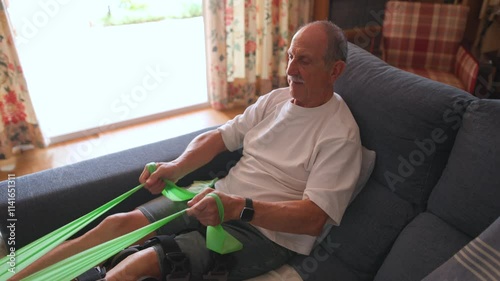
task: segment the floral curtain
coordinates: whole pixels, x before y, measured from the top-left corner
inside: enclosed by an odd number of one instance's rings
[[[15,152],[36,146],[40,147],[44,146],[43,138],[40,131],[28,92],[26,83],[14,44],[9,20],[5,6],[3,1],[0,1],[0,119],[0,170],[7,170],[13,166],[12,156]]]
[[[246,106],[254,102],[258,96],[267,93],[273,89],[287,85],[286,75],[287,49],[293,35],[298,28],[311,20],[314,0],[205,0],[204,5],[204,17],[206,42],[208,91],[209,100],[213,108],[220,110],[242,105]]]

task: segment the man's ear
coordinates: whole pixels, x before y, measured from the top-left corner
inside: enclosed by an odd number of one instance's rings
[[[343,72],[346,66],[346,64],[345,62],[341,60],[337,60],[333,65],[331,71],[331,75],[332,81],[335,81]]]

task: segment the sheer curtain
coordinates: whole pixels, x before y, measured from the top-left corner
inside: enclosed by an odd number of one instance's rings
[[[0,118],[0,170],[5,171],[11,170],[15,168],[15,162],[14,153],[21,150],[35,147],[43,147],[44,143],[28,92],[26,83],[15,47],[12,34],[11,28],[4,0],[0,1]]]
[[[228,0],[222,1],[208,0],[203,2],[206,44],[208,89],[209,101],[213,108],[220,110],[231,108],[235,106],[245,106],[254,102],[258,96],[266,93],[275,88],[287,86],[286,75],[287,49],[294,33],[302,24],[311,21],[314,0]]]

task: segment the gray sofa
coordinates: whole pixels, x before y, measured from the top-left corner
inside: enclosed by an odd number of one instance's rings
[[[480,100],[463,91],[394,68],[350,43],[347,69],[336,84],[335,90],[345,99],[359,125],[363,145],[377,153],[375,167],[367,184],[348,208],[340,226],[334,227],[309,256],[297,256],[288,263],[303,280],[420,280],[427,276],[429,280],[444,280],[459,269],[442,269],[438,279],[429,275],[449,262],[453,255],[486,230],[499,223],[500,208],[500,100]],[[166,161],[174,159],[199,132],[193,133],[75,164],[16,178],[16,246],[20,247],[58,227],[73,220],[137,185],[139,175],[145,164],[151,161]],[[242,155],[238,152],[222,154],[213,161],[180,181],[179,185],[187,185],[192,181],[224,176]],[[0,228],[4,238],[7,234],[7,182],[0,182]],[[153,198],[146,190],[142,190],[110,211],[127,211],[148,200]],[[495,227],[490,237],[500,237],[499,227]],[[498,241],[489,243],[499,251]],[[95,226],[96,222],[82,230]]]

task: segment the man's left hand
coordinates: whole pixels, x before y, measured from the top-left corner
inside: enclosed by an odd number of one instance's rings
[[[219,196],[224,207],[224,221],[239,219],[239,213],[244,205],[244,198],[223,193],[215,190],[211,188],[207,188],[195,196],[192,200],[188,201],[187,215],[196,217],[204,226],[215,226],[222,223],[219,216],[219,211],[215,199],[207,194],[214,192]]]

